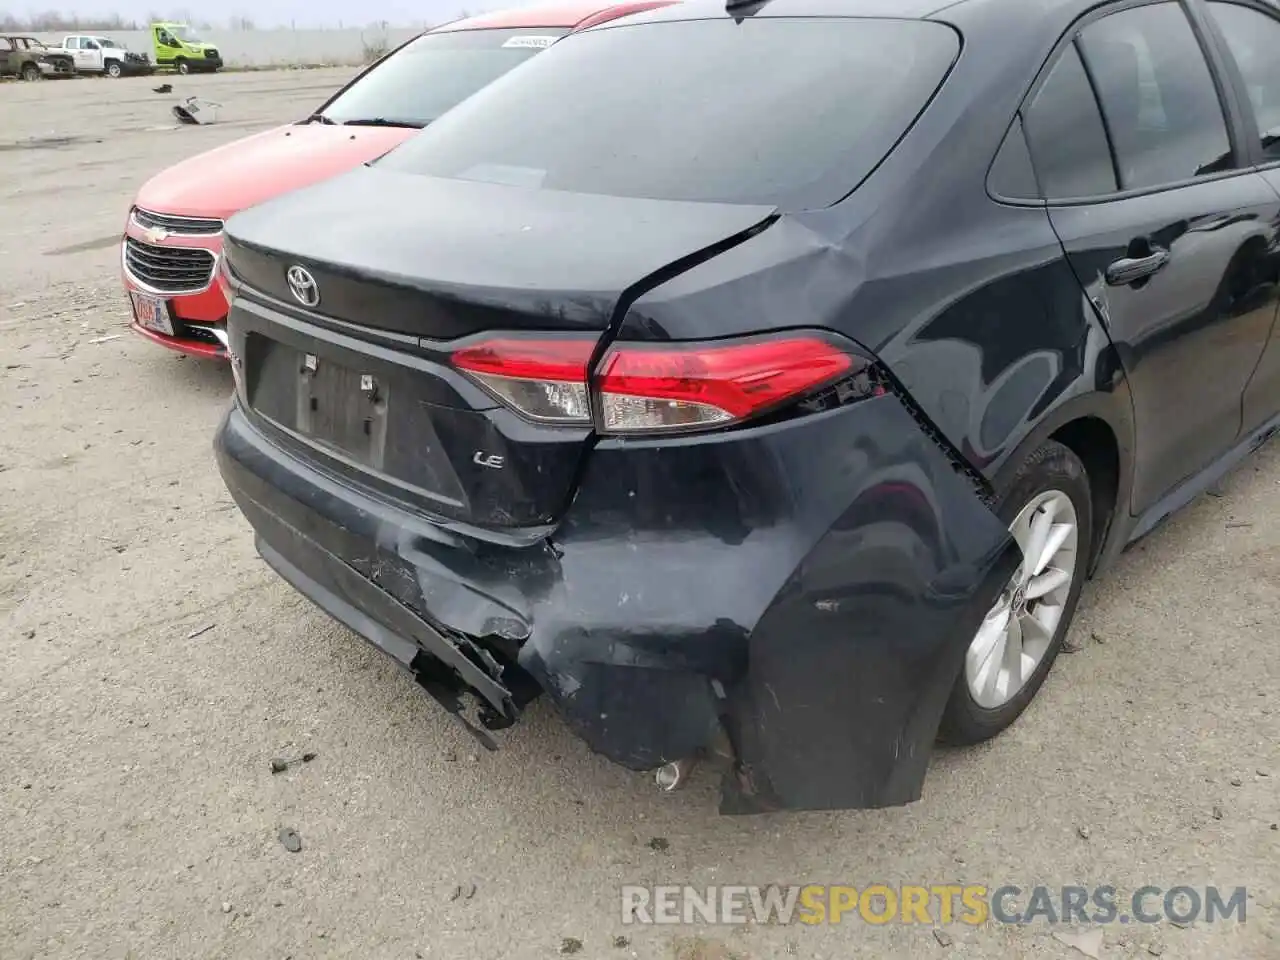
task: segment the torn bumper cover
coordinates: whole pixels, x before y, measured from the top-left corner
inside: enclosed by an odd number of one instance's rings
[[[588,456],[577,493],[556,529],[505,542],[438,525],[339,482],[277,446],[235,404],[223,421],[215,443],[222,476],[252,526],[263,558],[297,589],[412,672],[422,685],[480,736],[509,724],[540,689],[547,693],[567,722],[593,749],[634,770],[691,756],[724,735],[736,758],[721,790],[724,813],[885,806],[917,800],[940,717],[970,638],[1019,560],[1016,547],[971,478],[929,437],[895,396],[886,395],[804,418],[726,433],[712,442],[600,440]],[[478,727],[464,718],[459,695],[467,688],[482,701]]]

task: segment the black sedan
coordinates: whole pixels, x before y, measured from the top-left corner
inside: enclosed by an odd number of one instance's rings
[[[728,7],[694,0],[575,34],[492,85],[377,162],[234,217],[227,226],[224,280],[234,300],[227,332],[238,392],[216,438],[220,468],[268,563],[303,594],[396,659],[487,744],[541,691],[594,750],[634,769],[660,768],[711,750],[727,756],[723,811],[899,805],[918,798],[934,740],[977,743],[1010,726],[1038,692],[1063,645],[1084,581],[1271,436],[1280,424],[1280,341],[1276,326],[1280,175],[1280,21],[1273,7],[1250,2],[1045,0],[778,0]]]

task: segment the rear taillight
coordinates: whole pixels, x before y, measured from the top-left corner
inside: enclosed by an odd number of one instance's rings
[[[452,355],[454,366],[468,374],[497,398],[528,418],[539,422],[589,424],[591,420],[587,382],[588,365],[597,341],[577,339],[512,339],[488,340],[457,351]]]
[[[614,343],[604,354],[593,377],[587,375],[596,340],[495,338],[455,351],[452,362],[500,400],[527,418],[541,422],[587,425],[594,420],[600,432],[629,434],[682,431],[721,427],[766,413],[863,370],[867,362],[825,335],[798,334],[736,341],[663,344]]]
[[[853,357],[816,335],[730,343],[660,346],[621,344],[611,347],[601,362],[595,386],[599,401],[600,425],[605,432],[632,433],[719,426],[756,416],[855,371]]]

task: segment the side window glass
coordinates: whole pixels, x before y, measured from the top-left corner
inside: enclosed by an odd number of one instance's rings
[[[1040,195],[1022,123],[1019,117],[1015,119],[991,166],[989,177],[990,188],[996,196],[1011,199],[1039,199]]]
[[[1080,43],[1110,132],[1122,188],[1137,189],[1173,183],[1232,168],[1233,162],[1224,116],[1203,52],[1180,5],[1170,2],[1137,7],[1114,14],[1090,24],[1081,32]]]
[[[1230,53],[1239,66],[1258,125],[1264,156],[1267,160],[1280,160],[1280,55],[1280,20],[1256,10],[1233,3],[1211,2],[1209,7],[1226,41]]]
[[[1112,193],[1117,190],[1114,167],[1098,105],[1076,48],[1073,44],[1065,50],[1025,112],[1024,123],[1036,174],[1046,199],[1084,198]]]

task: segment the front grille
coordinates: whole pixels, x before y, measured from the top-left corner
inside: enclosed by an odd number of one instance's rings
[[[211,283],[215,262],[213,254],[204,249],[147,244],[126,236],[124,257],[126,268],[134,278],[157,292],[174,294],[193,293],[205,289]]]
[[[173,235],[190,236],[209,236],[221,233],[224,221],[214,218],[196,218],[162,214],[135,207],[132,214],[134,222],[143,229],[162,229]]]

